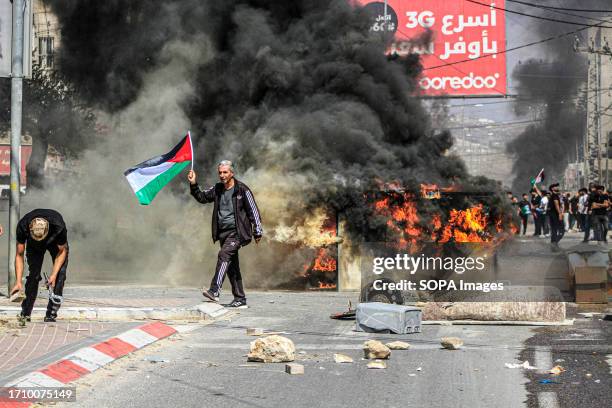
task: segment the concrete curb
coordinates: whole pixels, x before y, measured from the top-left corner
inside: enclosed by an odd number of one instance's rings
[[[158,322],[152,322],[127,331],[98,344],[82,348],[58,361],[38,370],[33,371],[2,386],[6,387],[27,388],[47,388],[66,387],[72,382],[126,355],[143,348],[157,341],[175,334],[194,330],[196,326],[177,325],[173,326]],[[11,402],[0,400],[0,408],[32,407],[31,402]]]
[[[492,320],[488,321],[480,320],[437,320],[424,320],[420,323],[423,325],[441,325],[445,326],[458,325],[490,325],[523,326],[573,326],[575,319],[564,319],[566,320],[553,322],[543,321],[496,321]]]
[[[128,308],[118,307],[61,307],[59,314],[59,318],[63,320],[94,320],[105,321],[128,320],[171,320],[212,319],[217,318],[227,313],[229,311],[220,304],[209,302],[189,307],[171,307],[167,308],[149,307]],[[5,306],[0,308],[0,318],[9,319],[16,319],[21,310],[19,306]],[[46,308],[40,307],[34,307],[32,314],[33,318],[42,318],[45,316]]]

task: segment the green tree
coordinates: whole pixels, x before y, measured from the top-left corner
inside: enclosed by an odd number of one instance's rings
[[[32,154],[27,166],[28,182],[29,186],[41,186],[44,180],[44,165],[49,145],[53,146],[59,153],[68,158],[74,157],[80,153],[88,142],[94,140],[95,124],[95,115],[91,109],[81,104],[73,86],[56,71],[45,71],[34,65],[31,79],[24,80],[23,115],[23,132],[32,136]],[[0,131],[7,132],[10,128],[10,79],[3,79],[0,85]]]

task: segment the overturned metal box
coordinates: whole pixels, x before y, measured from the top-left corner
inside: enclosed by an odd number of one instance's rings
[[[383,333],[407,334],[421,332],[421,319],[422,313],[420,309],[416,307],[376,302],[370,303],[361,303],[357,306],[356,313],[356,331]]]

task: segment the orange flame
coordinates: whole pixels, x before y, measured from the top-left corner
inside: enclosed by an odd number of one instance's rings
[[[325,248],[319,248],[316,258],[314,262],[314,266],[310,269],[317,271],[335,271],[336,269],[337,263],[336,259],[329,255]]]

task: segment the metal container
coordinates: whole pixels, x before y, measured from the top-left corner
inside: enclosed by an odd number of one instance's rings
[[[404,334],[421,332],[421,310],[416,307],[376,302],[370,303],[361,303],[357,306],[356,313],[356,331],[386,333]]]

